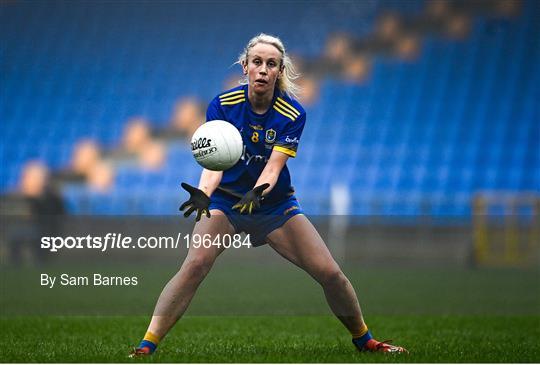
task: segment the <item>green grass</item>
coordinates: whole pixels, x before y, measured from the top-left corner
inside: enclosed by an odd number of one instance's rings
[[[156,355],[146,359],[129,360],[126,353],[137,344],[144,332],[155,301],[165,282],[175,270],[174,265],[165,265],[161,268],[147,267],[53,267],[37,269],[1,269],[0,362],[540,362],[540,276],[538,270],[472,270],[441,268],[414,268],[346,267],[345,271],[357,290],[368,324],[378,339],[389,339],[411,350],[407,357],[357,353],[350,342],[350,336],[336,319],[331,316],[319,286],[304,273],[285,262],[261,265],[224,262],[216,266],[199,290],[187,314],[162,343]],[[95,288],[91,287],[45,289],[39,286],[39,272],[80,274],[98,272],[139,276],[140,283],[137,287]]]
[[[184,318],[162,343],[158,352],[152,358],[131,360],[126,357],[130,346],[135,344],[146,324],[146,317],[111,317],[105,318],[69,317],[7,318],[1,320],[3,330],[0,339],[1,362],[256,362],[538,362],[540,355],[538,340],[540,333],[540,321],[538,317],[519,316],[515,317],[411,316],[371,317],[371,324],[382,337],[395,336],[397,342],[411,350],[409,355],[360,354],[356,352],[350,343],[349,338],[334,318],[326,316],[288,317],[190,317]]]

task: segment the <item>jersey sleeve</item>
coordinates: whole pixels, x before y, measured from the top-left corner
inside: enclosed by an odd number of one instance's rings
[[[302,134],[306,120],[306,113],[304,112],[294,121],[289,122],[282,132],[278,135],[275,143],[273,149],[274,150],[285,153],[291,157],[296,157],[297,149],[299,144],[300,138]]]
[[[210,103],[207,109],[206,116],[206,122],[214,120],[225,120],[225,116],[221,108],[218,98],[214,98]]]

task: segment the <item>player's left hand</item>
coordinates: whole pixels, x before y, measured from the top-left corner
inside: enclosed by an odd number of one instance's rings
[[[231,208],[237,210],[242,214],[252,214],[253,210],[260,208],[260,204],[262,200],[262,194],[264,190],[268,188],[271,184],[265,183],[247,192],[238,203]]]

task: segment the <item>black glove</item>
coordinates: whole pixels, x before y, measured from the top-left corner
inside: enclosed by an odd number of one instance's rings
[[[190,198],[180,206],[179,210],[182,211],[186,208],[189,208],[184,212],[184,217],[189,217],[193,211],[197,210],[196,223],[200,220],[202,215],[204,212],[209,219],[210,217],[209,207],[210,203],[210,198],[201,190],[190,185],[186,183],[182,183],[181,186],[190,194]]]
[[[260,204],[262,200],[262,194],[264,190],[270,186],[271,184],[265,183],[247,192],[238,203],[233,206],[232,209],[239,210],[240,214],[248,213],[246,214],[252,214],[253,210],[260,208]]]

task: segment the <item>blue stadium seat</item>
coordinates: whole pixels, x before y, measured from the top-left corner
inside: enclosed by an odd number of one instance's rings
[[[335,182],[347,184],[355,194],[354,214],[422,215],[428,210],[434,215],[467,217],[470,213],[470,199],[477,190],[540,190],[540,112],[538,107],[540,78],[540,30],[538,1],[525,1],[521,17],[514,20],[475,18],[470,36],[461,41],[449,41],[433,35],[423,38],[420,58],[413,62],[401,62],[388,57],[374,58],[371,78],[362,86],[331,79],[322,80],[320,102],[308,107],[308,119],[297,158],[290,162],[293,181],[305,210],[311,214],[328,214],[330,188]],[[206,3],[160,2],[160,7],[146,0],[135,4],[82,2],[16,2],[2,7],[0,22],[2,29],[2,71],[0,118],[3,124],[1,191],[14,190],[21,168],[28,159],[41,158],[53,169],[68,165],[75,142],[83,138],[93,138],[106,148],[117,146],[127,119],[139,115],[149,118],[155,126],[164,126],[178,97],[192,95],[208,101],[221,90],[224,78],[238,70],[230,68],[248,35],[254,35],[262,29],[276,30],[293,53],[309,56],[320,55],[327,35],[340,30],[362,36],[372,30],[375,15],[390,8],[405,15],[420,12],[425,5],[423,1],[382,0],[352,4],[319,3],[307,9],[303,3],[290,2],[278,18],[262,16],[256,23],[247,22],[251,9],[240,6],[232,11],[226,3],[212,3],[214,11],[208,13]],[[114,191],[101,195],[79,186],[69,186],[63,191],[72,212],[84,214],[167,214],[177,209],[181,180],[196,185],[201,171],[186,144],[169,144],[166,166],[151,173],[136,166],[118,166]],[[270,1],[259,1],[260,14],[272,13],[276,5]],[[222,24],[223,13],[230,17],[226,31],[211,24]]]

